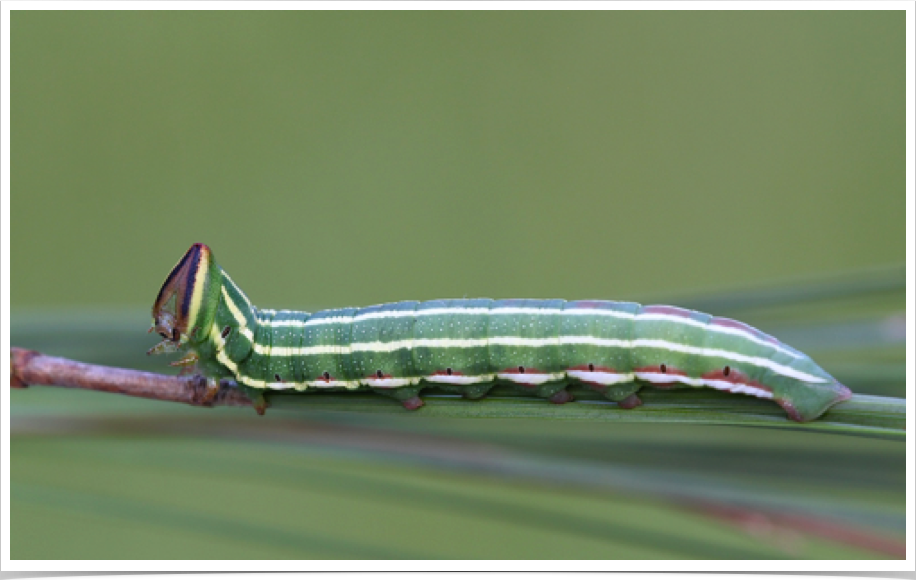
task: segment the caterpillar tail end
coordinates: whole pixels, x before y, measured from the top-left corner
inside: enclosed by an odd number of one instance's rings
[[[774,399],[786,412],[788,417],[792,420],[800,423],[811,421],[820,417],[836,404],[849,400],[853,396],[853,392],[847,387],[834,380],[831,384],[822,384],[806,383],[811,388],[790,397],[786,396]]]

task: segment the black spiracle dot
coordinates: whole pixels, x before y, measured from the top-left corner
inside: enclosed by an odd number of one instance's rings
[[[324,371],[322,375],[322,376],[325,381],[329,381],[330,377],[330,373],[328,371]]]
[[[524,374],[526,371],[524,366],[518,366],[518,372],[522,374]]]
[[[665,364],[661,364],[660,367],[660,372],[664,374],[665,373],[667,373],[667,367]]]
[[[595,368],[594,364],[590,364],[592,363],[588,364],[588,368],[589,372],[594,372]]]
[[[451,367],[447,367],[446,370],[446,374],[450,376],[452,375],[453,371]]]
[[[729,366],[725,366],[723,369],[723,376],[729,376],[731,372],[731,370]]]
[[[376,371],[376,377],[380,379],[384,378],[383,377],[383,373],[381,369],[380,369]]]
[[[230,326],[227,326],[222,329],[221,333],[221,337],[224,339],[230,334],[232,330]]]
[[[278,382],[283,382],[281,377],[279,374],[275,374],[274,377],[277,383]]]

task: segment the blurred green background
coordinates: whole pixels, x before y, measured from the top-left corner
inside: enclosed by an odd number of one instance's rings
[[[857,392],[904,397],[905,12],[85,12],[13,11],[11,21],[12,344],[88,361],[169,372],[164,359],[147,360],[149,308],[166,274],[192,242],[204,242],[258,306],[307,309],[450,297],[597,298],[672,302],[746,320],[806,351]],[[422,416],[333,413],[204,410],[83,392],[34,388],[12,392],[12,558],[87,558],[903,558],[905,496],[903,442],[799,432],[707,426],[431,419]]]

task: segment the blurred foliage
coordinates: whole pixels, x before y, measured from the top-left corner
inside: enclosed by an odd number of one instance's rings
[[[905,17],[900,11],[632,12],[117,12],[13,11],[11,18],[11,212],[12,344],[91,362],[165,371],[165,361],[146,358],[148,309],[165,274],[192,242],[203,241],[259,306],[315,308],[461,296],[595,298],[670,302],[744,320],[807,352],[856,392],[904,398],[904,261]],[[696,425],[428,418],[418,414],[336,413],[298,408],[257,417],[248,409],[204,409],[63,389],[32,388],[11,393],[11,554],[12,558],[902,558],[906,507],[904,445],[898,441],[770,429]]]

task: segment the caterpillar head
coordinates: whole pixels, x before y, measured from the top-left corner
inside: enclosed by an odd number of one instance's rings
[[[204,244],[195,243],[171,271],[160,290],[152,309],[153,324],[149,332],[156,331],[164,340],[149,350],[147,354],[157,354],[176,351],[197,337],[205,336],[214,315],[218,303],[220,288],[220,270],[213,259],[211,250]]]

